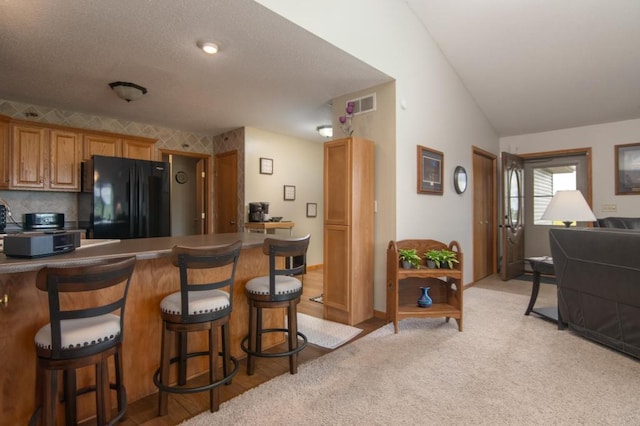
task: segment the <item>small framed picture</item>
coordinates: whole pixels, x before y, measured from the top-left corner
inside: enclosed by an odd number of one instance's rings
[[[635,144],[615,145],[615,195],[629,195],[631,194],[640,195],[640,143],[633,143]]]
[[[307,203],[306,206],[306,216],[309,217],[317,217],[317,203]]]
[[[442,152],[431,149],[418,145],[417,148],[417,163],[418,168],[417,183],[417,193],[443,195],[443,158],[444,156]]]
[[[284,200],[287,201],[294,201],[295,199],[295,186],[289,185],[284,185]]]
[[[272,175],[273,173],[273,159],[267,158],[260,158],[260,174],[265,174]]]

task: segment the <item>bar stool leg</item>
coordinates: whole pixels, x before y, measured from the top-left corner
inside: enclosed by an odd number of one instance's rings
[[[65,410],[65,420],[67,424],[77,424],[76,397],[76,373],[75,369],[68,369],[63,371],[64,392]]]
[[[288,336],[289,350],[291,351],[297,348],[297,312],[295,300],[289,301],[288,312]],[[290,372],[292,374],[296,374],[297,370],[298,352],[289,356]]]
[[[178,332],[179,352],[180,359],[178,363],[179,365],[179,377],[178,381],[179,385],[184,386],[187,381],[187,368],[188,336],[188,332]]]
[[[122,380],[123,362],[122,348],[123,347],[119,346],[116,351],[114,355],[115,381],[117,389],[117,404],[118,412],[121,412],[126,404],[126,394],[124,389],[124,385]]]
[[[229,375],[231,366],[230,353],[230,335],[229,324],[230,323],[226,322],[221,325],[222,341],[223,367],[223,372],[225,378]],[[230,379],[225,385],[229,385],[233,382]]]
[[[218,343],[218,339],[217,326],[211,325],[209,336],[209,383],[213,383],[217,381],[217,367]],[[209,390],[210,396],[210,411],[213,412],[218,411],[219,405],[219,389],[217,386]]]
[[[171,354],[171,333],[167,328],[166,324],[163,320],[163,326],[161,342],[161,369],[159,379],[160,383],[167,384],[169,380],[169,370]],[[159,416],[165,416],[168,412],[168,393],[161,390],[159,390]]]
[[[42,423],[44,426],[55,425],[57,421],[56,415],[58,387],[58,371],[55,370],[43,369],[43,380],[42,411]]]
[[[252,376],[255,371],[255,358],[250,354],[257,352],[258,340],[258,310],[255,305],[256,302],[250,301],[250,310],[249,329],[249,333],[248,344],[249,352],[247,355],[247,375]]]

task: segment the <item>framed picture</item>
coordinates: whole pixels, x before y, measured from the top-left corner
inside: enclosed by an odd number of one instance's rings
[[[443,153],[438,151],[434,150],[418,145],[417,148],[417,161],[418,165],[417,184],[417,193],[443,195]]]
[[[260,158],[260,174],[265,174],[272,175],[273,173],[273,159],[267,158]]]
[[[309,217],[317,217],[317,203],[307,203],[306,206],[306,216]]]
[[[284,200],[287,201],[291,201],[295,200],[295,186],[289,185],[284,185]]]
[[[615,191],[616,195],[623,195],[636,194],[640,195],[640,143],[634,143],[636,144],[615,145]]]

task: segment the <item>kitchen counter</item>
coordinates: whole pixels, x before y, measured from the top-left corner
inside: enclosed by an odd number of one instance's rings
[[[212,234],[176,237],[164,237],[140,239],[130,239],[117,241],[111,240],[112,244],[96,244],[92,247],[90,243],[81,249],[65,254],[29,259],[8,257],[0,253],[0,274],[34,271],[46,266],[60,266],[77,265],[90,262],[98,259],[134,256],[139,260],[152,259],[169,255],[174,245],[200,246],[229,244],[238,240],[243,240],[243,248],[261,246],[265,235],[255,234],[237,233],[235,234]],[[106,241],[104,240],[86,240],[90,241]]]
[[[156,392],[152,377],[160,362],[161,333],[162,325],[159,309],[160,302],[166,295],[179,290],[178,269],[171,264],[169,254],[175,244],[196,247],[227,244],[241,239],[243,245],[237,266],[233,292],[233,310],[230,321],[232,354],[240,359],[245,356],[240,347],[240,342],[247,333],[249,312],[245,294],[245,284],[251,278],[268,274],[268,257],[262,253],[262,241],[269,235],[245,233],[224,234],[125,240],[90,246],[65,254],[33,259],[7,258],[4,254],[0,255],[0,296],[8,295],[8,304],[0,309],[0,351],[3,355],[0,365],[0,387],[6,390],[0,400],[0,410],[3,414],[2,424],[27,424],[35,405],[35,352],[33,338],[38,329],[48,322],[47,294],[35,288],[36,271],[47,265],[71,266],[108,258],[135,256],[137,260],[128,294],[124,334],[124,380],[130,402]],[[284,323],[284,311],[269,310],[265,314],[265,328],[282,327]],[[92,415],[92,394],[82,396],[78,403],[80,420]],[[207,358],[203,357],[189,366],[188,376],[195,376],[207,370]],[[206,333],[189,339],[189,348],[204,350],[207,344]],[[280,343],[284,339],[277,334],[265,337],[265,348]],[[88,371],[77,378],[80,382],[93,374]],[[206,270],[201,270],[204,278],[210,273]]]

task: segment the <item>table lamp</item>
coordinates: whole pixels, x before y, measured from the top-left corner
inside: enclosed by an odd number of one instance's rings
[[[563,191],[557,191],[550,202],[542,216],[541,220],[562,221],[566,227],[570,227],[571,223],[575,221],[590,221],[592,222],[597,220],[582,194],[579,190],[567,190]]]

